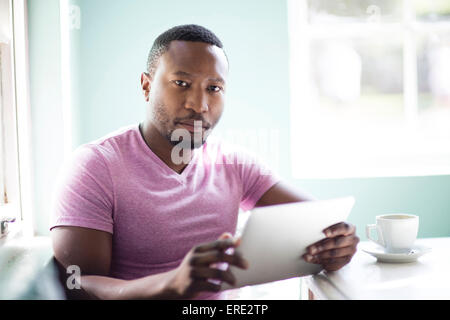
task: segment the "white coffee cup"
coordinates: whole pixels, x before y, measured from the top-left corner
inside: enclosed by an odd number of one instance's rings
[[[376,217],[376,224],[370,224],[366,226],[366,234],[368,239],[384,247],[386,252],[391,253],[405,253],[411,250],[417,237],[419,224],[419,217],[415,215],[398,213],[400,214],[390,214],[380,215]],[[377,230],[378,239],[372,238],[371,233],[372,228]]]

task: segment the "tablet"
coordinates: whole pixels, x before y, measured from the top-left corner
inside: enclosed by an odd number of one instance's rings
[[[237,280],[236,284],[232,286],[224,282],[222,286],[222,290],[258,284],[318,273],[323,269],[320,265],[308,263],[301,257],[306,251],[306,247],[324,238],[323,230],[332,225],[346,220],[355,202],[353,196],[333,199],[301,202],[263,207],[252,210],[243,231],[241,245],[236,249],[249,263],[249,268],[245,270],[232,266],[230,267]]]

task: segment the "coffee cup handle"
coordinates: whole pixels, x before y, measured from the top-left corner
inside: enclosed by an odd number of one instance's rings
[[[370,224],[366,226],[366,235],[368,239],[384,247],[385,245],[384,240],[382,234],[379,229],[379,227],[375,224]],[[375,239],[371,237],[371,230],[376,228],[377,232],[378,239]]]

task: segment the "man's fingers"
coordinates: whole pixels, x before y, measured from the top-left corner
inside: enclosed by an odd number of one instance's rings
[[[225,262],[230,264],[244,269],[248,269],[248,263],[240,254],[236,252],[229,254],[223,251],[211,251],[209,252],[201,253],[197,253],[192,256],[190,262],[191,266],[208,266],[213,263]]]
[[[335,248],[330,250],[324,251],[317,255],[316,257],[321,261],[325,259],[337,258],[341,257],[352,256],[356,251],[356,247],[352,246],[347,246],[349,247],[339,248]]]
[[[352,257],[352,255],[342,256],[343,257],[324,258],[322,259],[317,256],[311,256],[307,254],[306,253],[303,257],[307,262],[315,264],[319,264],[322,265],[325,270],[330,271],[335,271],[339,269],[351,261]]]
[[[354,234],[357,228],[353,225],[345,222],[341,222],[327,228],[323,230],[323,233],[328,237],[335,237],[341,235],[345,235],[343,236]]]
[[[198,268],[193,268],[191,271],[191,277],[195,279],[215,279],[229,283],[230,285],[234,285],[236,281],[235,277],[229,269],[225,271],[220,269],[204,267],[196,267]]]
[[[338,270],[348,263],[349,263],[352,258],[352,256],[345,256],[347,257],[342,257],[327,259],[321,260],[320,264],[322,264],[323,268],[328,271],[334,271]]]
[[[194,252],[197,253],[201,253],[213,250],[227,250],[225,249],[236,247],[237,239],[231,238],[227,238],[225,239],[220,239],[212,242],[199,245],[198,246],[194,248]]]
[[[221,285],[210,282],[206,280],[198,280],[200,281],[196,281],[192,289],[193,291],[197,292],[204,291],[215,292],[219,292],[221,289]]]
[[[333,238],[326,238],[308,247],[307,248],[307,253],[312,254],[310,255],[315,255],[321,252],[333,249],[346,247],[351,246],[356,246],[360,239],[356,236],[338,236]]]
[[[355,253],[359,238],[355,235],[356,229],[354,225],[343,222],[331,226],[323,230],[327,238],[324,239],[313,244],[306,248],[306,252],[302,257],[308,262],[316,264],[320,264],[328,271],[335,271],[341,268],[350,261]]]

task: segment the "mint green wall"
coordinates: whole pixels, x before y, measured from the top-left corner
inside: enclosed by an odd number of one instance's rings
[[[61,93],[60,42],[59,13],[59,0],[28,0],[28,24],[30,60],[30,87],[32,130],[32,147],[34,170],[34,228],[41,234],[48,234],[47,229],[49,218],[51,192],[56,178],[56,170],[63,161],[62,143],[63,145],[62,124]]]
[[[125,125],[138,122],[144,117],[145,106],[139,87],[139,75],[144,69],[148,52],[155,37],[166,29],[178,24],[193,23],[203,25],[214,31],[224,43],[231,65],[226,111],[217,130],[222,132],[230,128],[275,128],[279,130],[280,144],[279,149],[280,159],[277,171],[293,185],[306,190],[320,198],[354,195],[358,200],[349,220],[357,225],[359,237],[366,239],[363,230],[365,224],[372,223],[376,214],[401,211],[421,215],[420,237],[450,236],[450,176],[327,180],[296,180],[291,178],[289,142],[289,47],[287,29],[287,6],[285,1],[276,0],[260,1],[255,0],[216,2],[201,0],[190,2],[177,0],[168,2],[143,0],[126,1],[122,0],[71,0],[81,8],[81,29],[72,31],[74,56],[77,70],[74,105],[77,127],[74,131],[76,144],[87,142]],[[53,112],[54,102],[45,105],[41,100],[42,92],[36,93],[39,89],[49,91],[36,74],[43,66],[32,68],[32,86],[36,95],[32,100],[34,110],[33,117],[38,129],[44,127],[44,121],[41,111],[45,114]],[[30,21],[37,25],[48,25],[54,22],[47,19],[38,3],[51,0],[29,0],[31,12]],[[46,43],[44,30],[31,32],[35,44],[31,49],[32,62],[43,56],[43,49],[36,44],[39,39]],[[34,146],[41,151],[47,148],[42,142],[45,138],[43,133],[34,129],[38,135]],[[37,177],[36,187],[44,185],[44,178],[41,172]],[[48,214],[41,207],[40,216]],[[47,232],[40,227],[41,234]]]
[[[450,236],[450,176],[433,176],[431,177],[408,177],[386,178],[349,179],[335,180],[316,180],[294,181],[296,185],[309,191],[320,198],[338,197],[350,194],[356,196],[356,204],[348,220],[357,225],[358,233],[362,240],[366,239],[364,228],[366,224],[375,222],[375,216],[380,214],[398,212],[416,214],[420,216],[419,237],[429,237]]]

